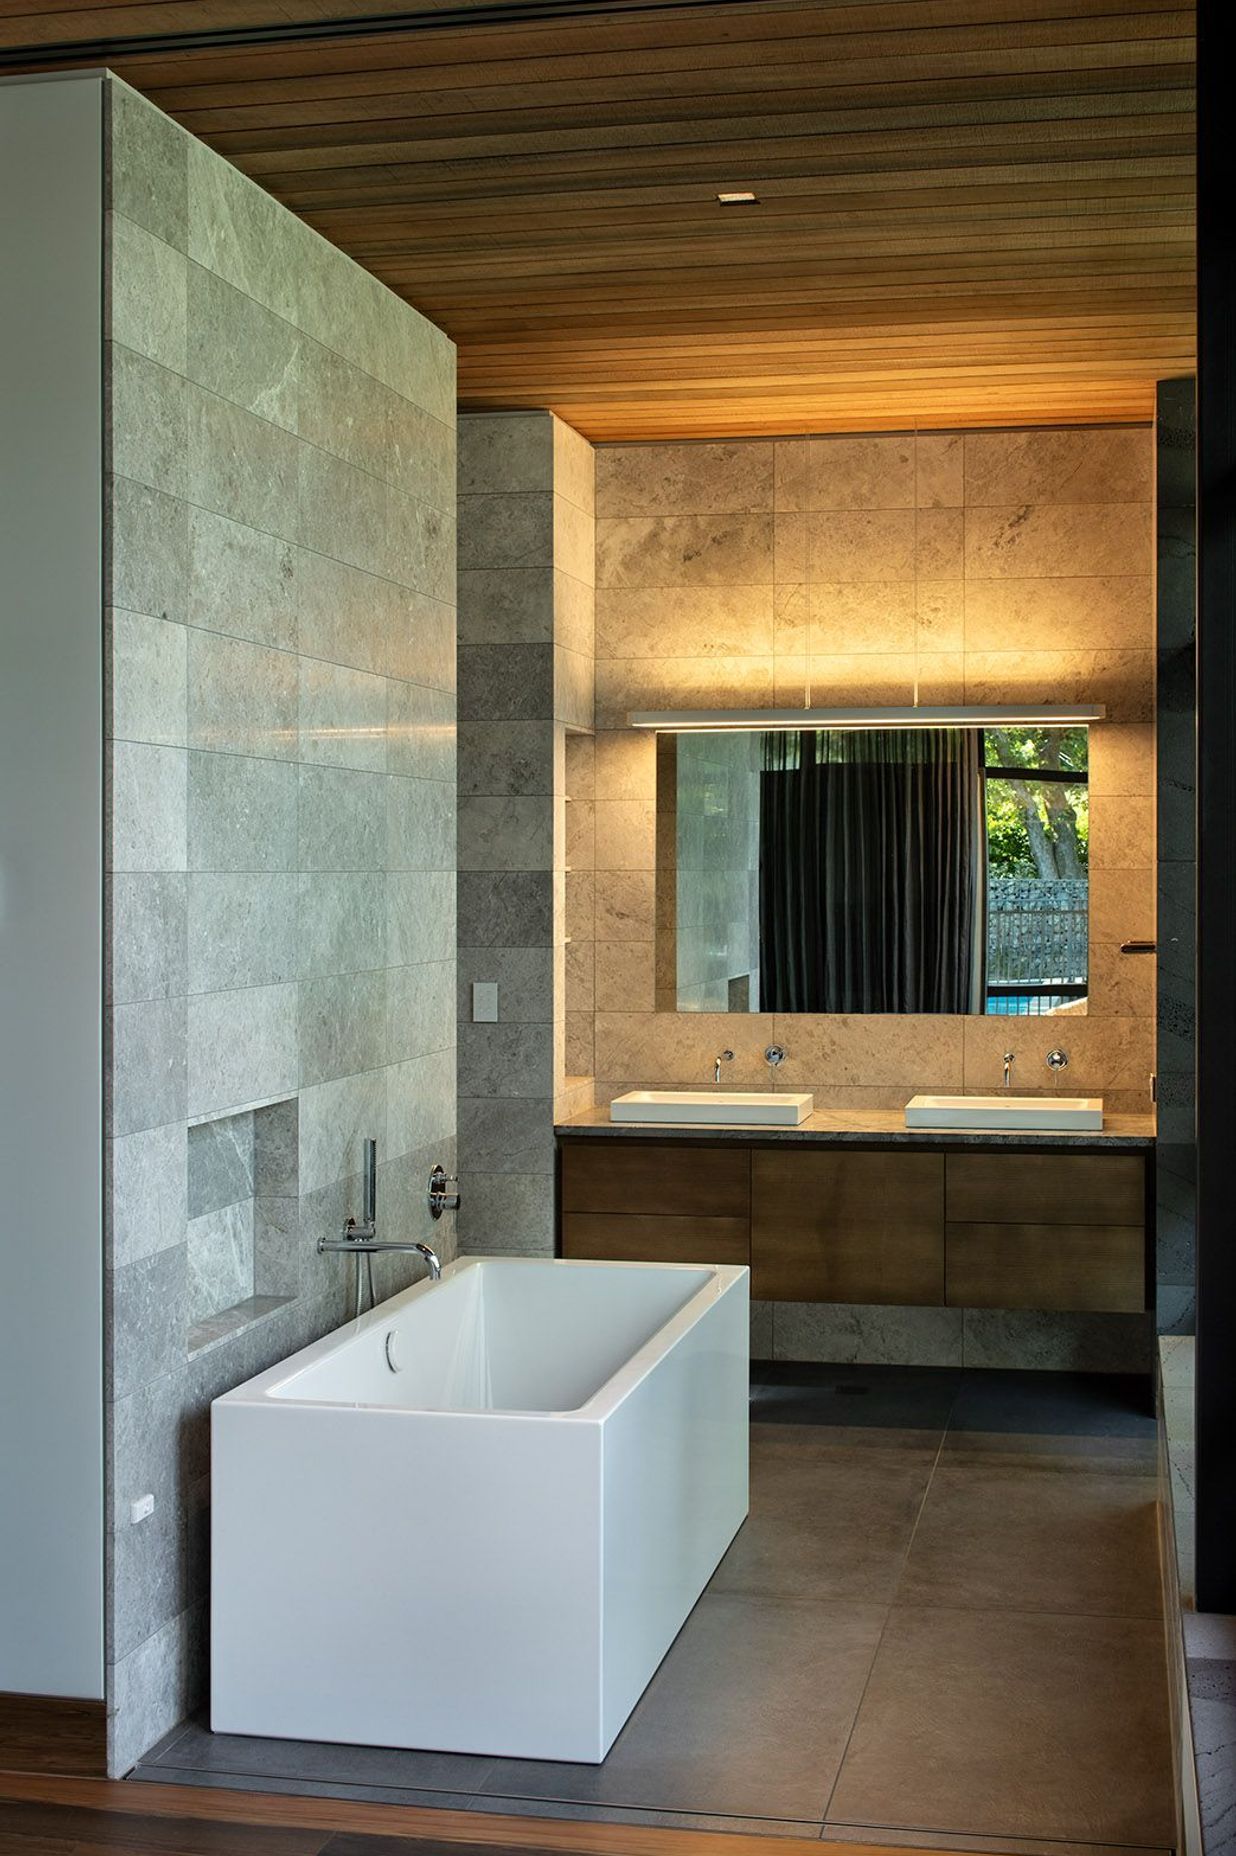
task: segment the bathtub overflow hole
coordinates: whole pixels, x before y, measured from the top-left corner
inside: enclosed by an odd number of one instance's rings
[[[392,1330],[385,1335],[385,1354],[388,1367],[394,1373],[401,1371],[401,1363],[398,1357],[398,1339],[396,1331]]]

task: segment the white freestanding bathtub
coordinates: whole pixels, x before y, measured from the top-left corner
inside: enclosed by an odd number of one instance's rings
[[[217,1731],[571,1761],[602,1761],[747,1513],[748,1275],[746,1268],[465,1258],[214,1402],[212,1416],[212,1725]]]

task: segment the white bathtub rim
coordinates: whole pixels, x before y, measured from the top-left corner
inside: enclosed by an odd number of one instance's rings
[[[212,1408],[241,1406],[277,1410],[326,1410],[378,1414],[390,1420],[448,1420],[459,1423],[548,1421],[601,1425],[696,1324],[707,1307],[733,1291],[750,1275],[748,1266],[636,1262],[497,1255],[470,1254],[442,1267],[442,1282],[486,1263],[513,1268],[561,1268],[583,1272],[596,1270],[659,1271],[708,1275],[690,1299],[672,1315],[578,1407],[558,1409],[533,1408],[459,1409],[424,1406],[390,1406],[345,1399],[300,1397],[281,1392],[286,1382],[336,1353],[340,1347],[377,1328],[385,1328],[397,1311],[432,1293],[441,1285],[426,1277],[324,1336],[212,1401]]]

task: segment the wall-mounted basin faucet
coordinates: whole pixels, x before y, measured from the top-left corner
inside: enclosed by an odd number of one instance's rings
[[[733,1061],[734,1053],[731,1049],[726,1049],[717,1055],[714,1062],[714,1084],[719,1085],[721,1078],[722,1063]]]
[[[1015,1061],[1015,1053],[1011,1051],[1006,1051],[1003,1056],[1003,1085],[1007,1090],[1011,1085],[1012,1068]]]

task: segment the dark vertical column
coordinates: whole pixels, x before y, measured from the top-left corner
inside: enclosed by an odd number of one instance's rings
[[[1236,1612],[1236,1139],[1234,1067],[1236,1052],[1236,697],[1236,229],[1231,200],[1231,94],[1223,43],[1231,12],[1224,0],[1201,0],[1199,7],[1199,389],[1198,412],[1199,567],[1198,588],[1198,1042],[1197,1601],[1199,1609]]]
[[[1158,383],[1156,413],[1157,867],[1157,1055],[1158,1101],[1156,1255],[1157,1325],[1161,1333],[1191,1333],[1195,1327],[1196,1074],[1196,457],[1195,380],[1191,376]]]

